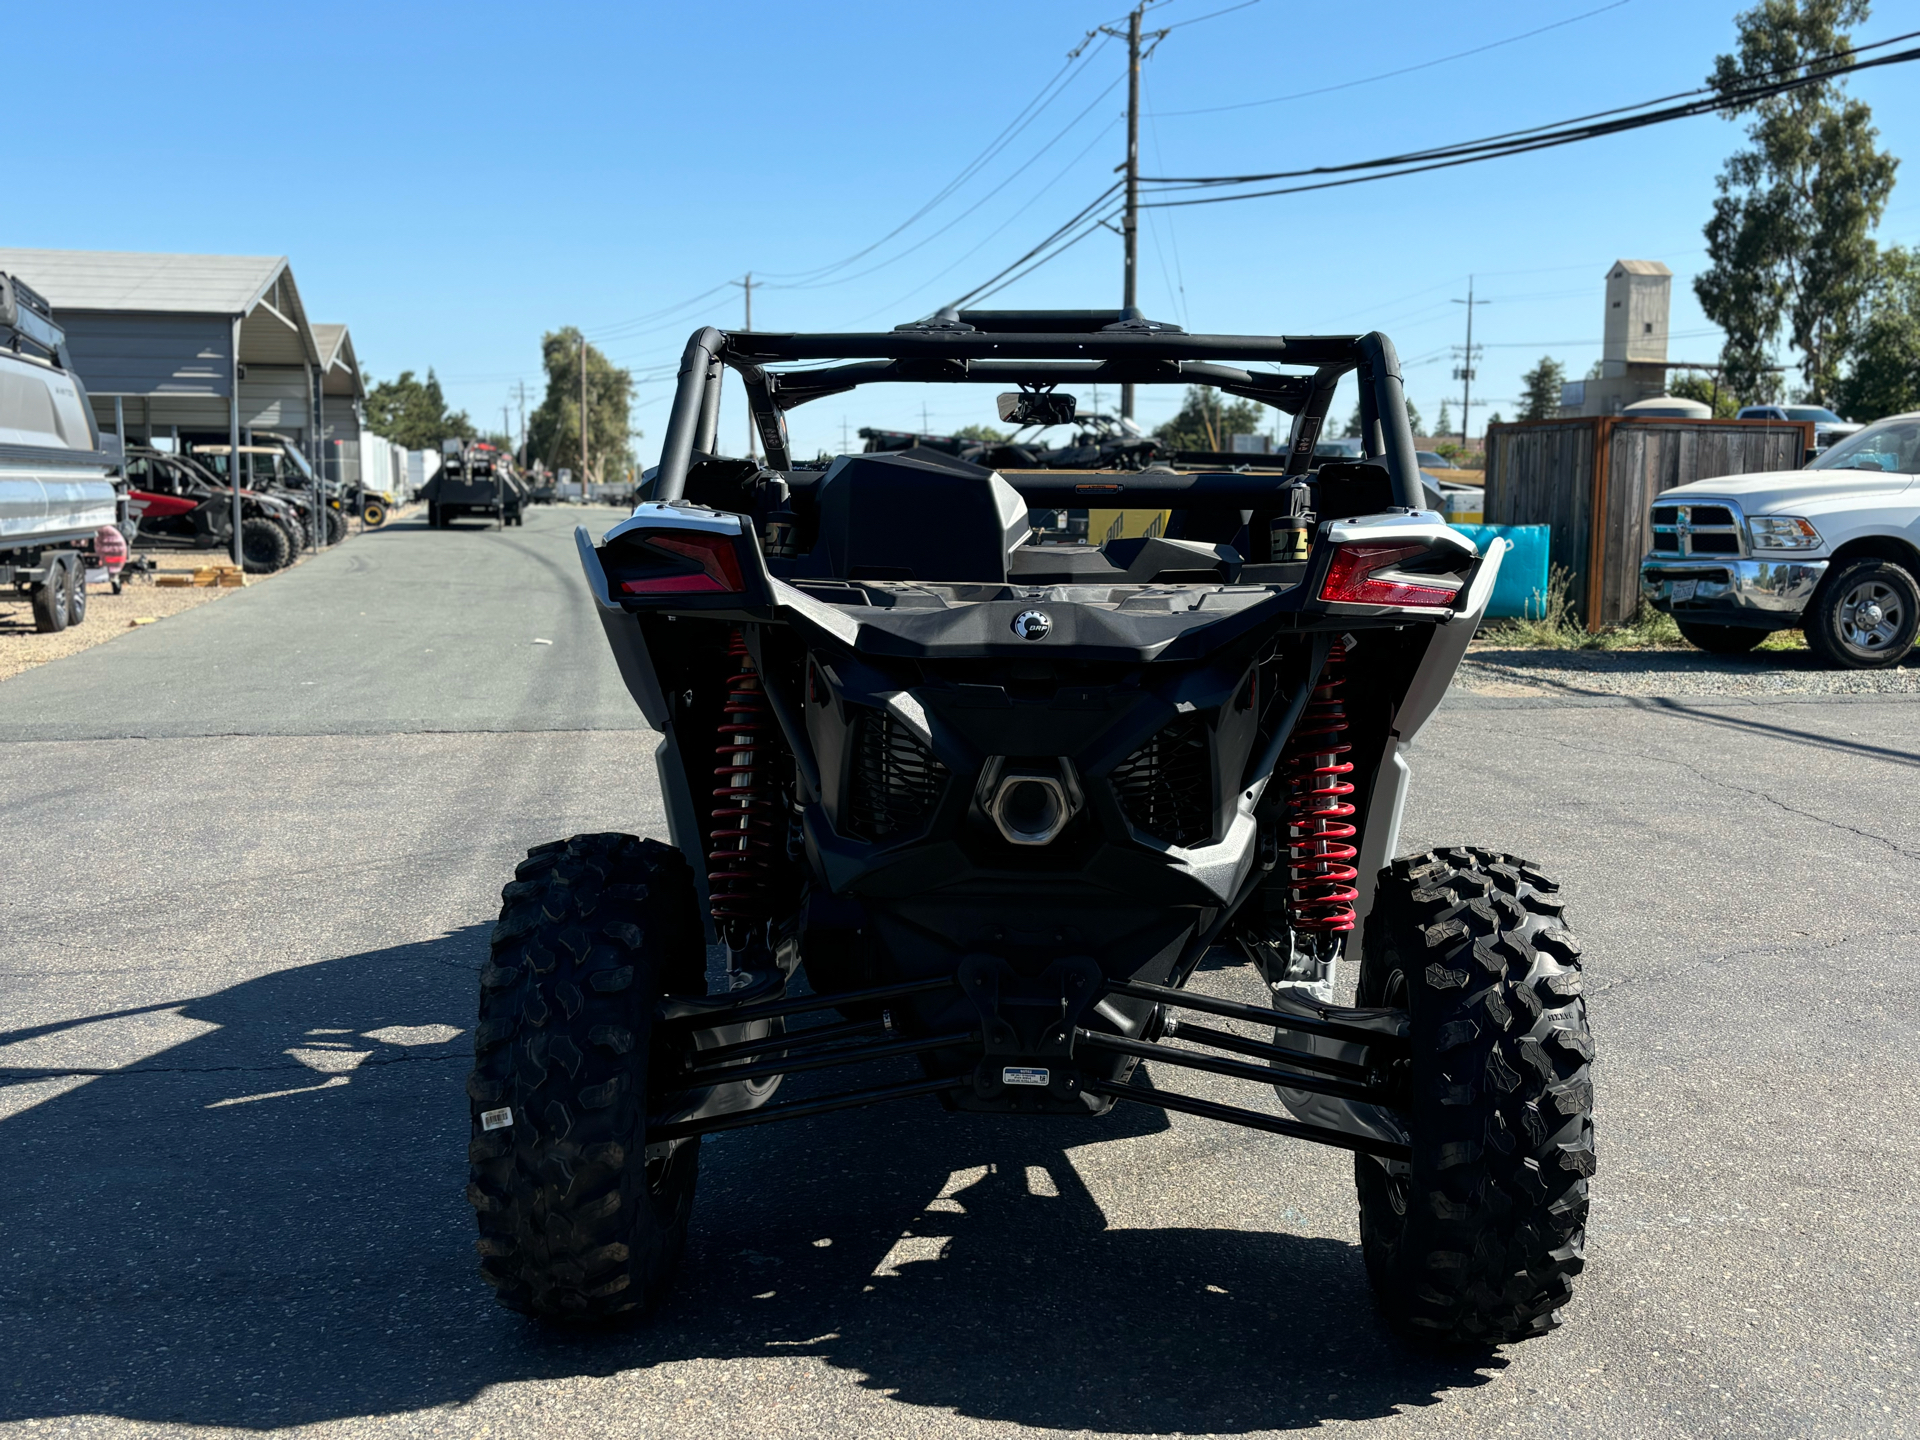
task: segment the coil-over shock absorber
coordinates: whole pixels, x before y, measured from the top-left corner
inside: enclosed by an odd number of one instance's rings
[[[770,742],[763,735],[766,705],[757,668],[738,626],[730,631],[728,654],[732,669],[718,729],[715,798],[707,859],[711,914],[731,949],[745,947],[754,927],[768,918],[773,812]]]
[[[1351,931],[1355,924],[1356,828],[1349,820],[1356,812],[1350,800],[1352,763],[1343,759],[1350,748],[1344,739],[1349,725],[1341,695],[1346,657],[1344,643],[1333,643],[1307,708],[1290,739],[1283,764],[1288,788],[1286,807],[1289,915],[1295,931],[1336,934]]]

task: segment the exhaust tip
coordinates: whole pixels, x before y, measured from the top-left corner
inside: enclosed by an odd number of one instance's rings
[[[1014,845],[1040,846],[1051,843],[1062,831],[1071,817],[1072,809],[1066,791],[1056,776],[1030,774],[1013,774],[1001,776],[988,811],[1003,838]]]

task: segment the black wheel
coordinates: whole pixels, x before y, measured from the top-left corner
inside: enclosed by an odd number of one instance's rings
[[[1489,1345],[1519,1340],[1553,1329],[1582,1267],[1589,1179],[1596,1167],[1589,1067],[1594,1052],[1581,991],[1580,947],[1562,925],[1556,886],[1528,862],[1480,849],[1452,848],[1397,861],[1385,871],[1367,927],[1356,1003],[1409,1009],[1413,1052],[1408,1112],[1413,1155],[1408,1166],[1355,1157],[1364,1261],[1381,1305],[1397,1328],[1442,1344]]]
[[[698,1137],[650,1158],[645,1140],[649,1095],[662,1096],[679,1054],[653,1038],[655,1003],[665,994],[702,995],[705,990],[705,948],[691,872],[676,849],[623,834],[590,834],[532,849],[507,887],[482,980],[475,1068],[467,1086],[472,1103],[469,1198],[477,1212],[482,1273],[510,1309],[549,1320],[600,1321],[644,1315],[664,1296],[684,1247],[698,1164]]]
[[[338,545],[348,537],[348,523],[346,517],[336,510],[329,509],[326,513],[326,527],[327,545]]]
[[[1915,577],[1895,563],[1869,558],[1843,563],[1828,572],[1803,618],[1804,633],[1811,651],[1826,667],[1855,669],[1892,667],[1902,661],[1915,644],[1921,600]]]
[[[375,500],[367,500],[363,504],[361,511],[361,518],[365,527],[371,529],[383,526],[387,518],[387,510],[383,504]]]
[[[249,517],[241,521],[241,544],[243,568],[247,574],[267,574],[286,567],[292,560],[292,544],[285,531],[277,521],[263,517]]]
[[[1715,654],[1734,655],[1749,653],[1772,633],[1764,629],[1683,621],[1677,619],[1676,623],[1684,639],[1696,647]]]
[[[430,503],[427,508],[427,523],[430,528],[442,528],[443,522],[440,510],[438,505]]]
[[[66,623],[70,626],[77,626],[83,623],[87,614],[88,600],[84,561],[70,561],[67,568],[68,584],[66,599]]]
[[[33,587],[31,594],[31,607],[37,633],[56,633],[64,630],[68,623],[68,587],[69,561],[64,557],[56,557],[48,563],[44,580]]]
[[[296,557],[307,547],[308,537],[304,527],[298,519],[289,519],[277,518],[277,522],[288,536],[291,554]]]

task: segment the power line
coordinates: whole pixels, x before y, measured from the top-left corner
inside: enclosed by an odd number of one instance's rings
[[[1530,38],[1627,5],[1631,0],[1616,0],[1610,4],[1552,24],[1446,56],[1372,76],[1305,91],[1240,103],[1175,111],[1157,112],[1171,117],[1220,113],[1264,106],[1331,93],[1431,68]]]
[[[1368,161],[1238,176],[1144,177],[1148,183],[1163,187],[1156,194],[1325,175],[1343,175],[1347,178],[1231,195],[1142,202],[1160,209],[1258,198],[1332,188],[1456,166],[1570,144],[1658,124],[1733,109],[1862,70],[1921,58],[1921,50],[1911,50],[1847,64],[1810,74],[1798,74],[1770,83],[1723,91],[1710,86],[1683,94],[1708,97],[1640,114],[1627,114],[1677,97],[1670,96],[1585,117]],[[1858,49],[1876,49],[1917,37],[1906,35]],[[1354,175],[1349,172],[1371,170],[1383,173]],[[1828,57],[1821,57],[1801,64],[1818,64]],[[1605,116],[1625,117],[1588,123]]]

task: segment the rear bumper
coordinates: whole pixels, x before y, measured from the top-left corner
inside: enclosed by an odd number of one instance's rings
[[[1790,628],[1797,624],[1830,563],[1825,560],[1777,561],[1733,558],[1685,559],[1650,556],[1641,563],[1641,592],[1651,606],[1683,620],[1771,629]],[[1678,601],[1674,599],[1675,582],[1694,582],[1693,596]]]

